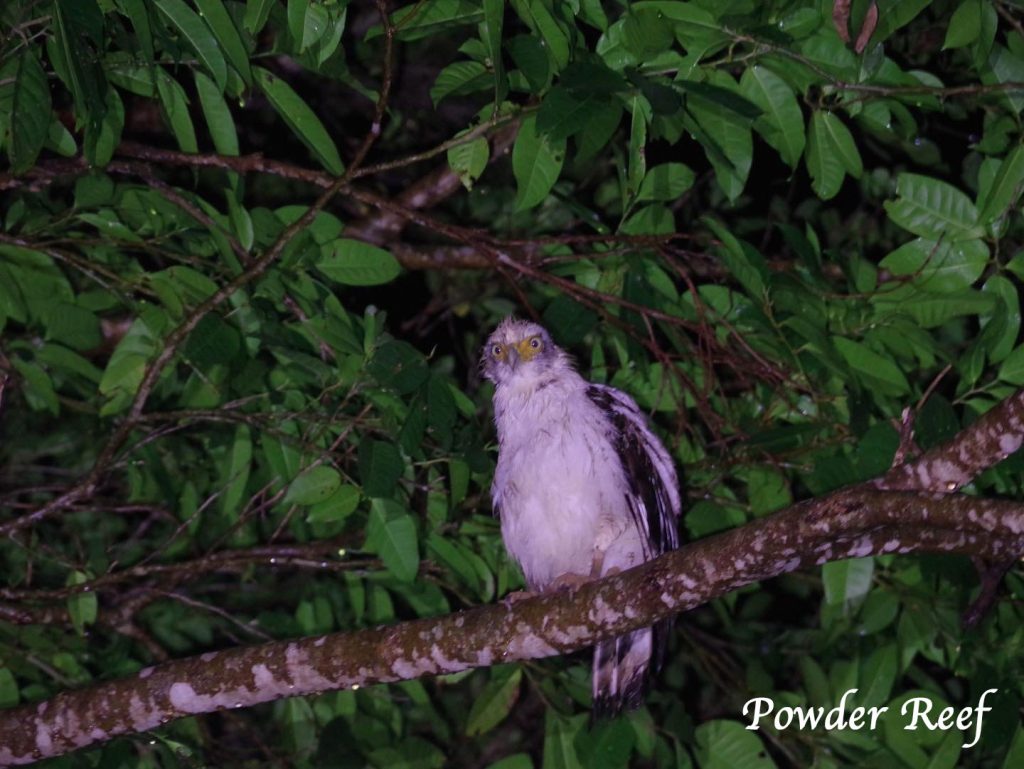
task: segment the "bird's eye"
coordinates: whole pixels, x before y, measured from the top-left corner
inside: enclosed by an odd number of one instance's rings
[[[538,337],[534,337],[530,339],[529,345],[531,349],[537,350],[541,349],[542,345],[542,340]]]
[[[494,358],[499,360],[504,357],[505,353],[505,349],[504,345],[500,344],[494,344],[491,351]]]

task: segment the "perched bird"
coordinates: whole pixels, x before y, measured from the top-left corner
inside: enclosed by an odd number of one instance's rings
[[[576,371],[568,354],[554,344],[548,332],[538,324],[508,317],[492,333],[481,356],[482,373],[495,384],[493,400],[499,452],[492,488],[493,509],[500,518],[505,547],[522,568],[529,590],[543,591],[625,570],[678,546],[677,523],[681,504],[676,472],[669,455],[630,396],[610,386],[589,382]],[[652,665],[657,667],[669,627],[668,621],[596,645],[593,666],[594,714],[611,715],[641,705]]]

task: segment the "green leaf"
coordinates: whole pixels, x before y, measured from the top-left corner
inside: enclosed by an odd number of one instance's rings
[[[95,623],[98,615],[98,602],[96,592],[75,592],[67,598],[68,611],[72,624],[79,635],[83,635],[87,626]],[[69,574],[66,582],[68,586],[78,585],[87,582],[88,578],[86,574],[76,570]]]
[[[661,164],[649,169],[640,186],[636,198],[636,202],[655,201],[673,201],[677,199],[693,185],[695,178],[694,172],[685,164],[672,162]]]
[[[893,33],[910,22],[925,8],[930,4],[930,0],[897,0],[886,7],[886,12],[881,14],[872,41],[876,43],[881,43],[888,39]]]
[[[501,46],[504,11],[505,4],[504,0],[483,0],[484,12],[483,37],[487,47],[491,69],[493,73],[495,93],[494,104],[499,104],[504,100],[508,90],[508,84],[504,69]]]
[[[554,17],[543,0],[511,0],[511,5],[523,21],[541,38],[555,65],[556,70],[560,70],[566,67],[570,59],[570,50],[569,41],[565,32]]]
[[[463,185],[467,190],[471,190],[474,183],[486,168],[490,155],[490,148],[486,139],[479,137],[468,142],[451,147],[447,153],[447,159],[450,167],[459,177]]]
[[[268,19],[271,11],[277,0],[246,0],[246,7],[243,19],[243,26],[250,35],[255,36],[262,30]]]
[[[534,769],[534,765],[528,753],[516,753],[501,759],[488,765],[485,769]],[[582,1],[587,3],[587,0]],[[592,1],[597,2],[597,0]]]
[[[359,469],[364,493],[371,497],[382,497],[390,495],[405,469],[404,461],[397,447],[391,442],[366,438],[359,444]]]
[[[35,363],[18,358],[13,358],[12,362],[15,369],[23,380],[22,392],[30,408],[34,411],[47,411],[56,417],[60,411],[60,405],[50,377],[44,369]]]
[[[552,708],[547,708],[545,714],[545,732],[544,736],[542,769],[582,769],[582,765],[577,755],[574,744],[577,735],[584,728],[587,716],[583,714],[569,717],[563,716]]]
[[[238,355],[242,344],[238,330],[219,316],[211,313],[202,318],[190,334],[182,352],[183,356],[202,371],[207,371],[215,365],[229,363]]]
[[[46,75],[33,49],[27,47],[18,58],[14,73],[14,81],[11,86],[10,105],[11,113],[8,152],[12,171],[17,174],[26,171],[33,166],[47,138],[51,116],[51,100]],[[6,100],[4,96],[0,96],[0,100]]]
[[[419,551],[415,523],[403,506],[391,499],[373,499],[367,525],[366,549],[379,555],[386,568],[400,581],[411,582],[416,578],[419,568]]]
[[[341,284],[355,286],[369,286],[385,284],[395,279],[402,271],[401,265],[389,252],[358,240],[339,238],[326,248],[327,253],[316,262],[316,269],[329,278]]]
[[[9,708],[18,704],[20,698],[19,693],[19,689],[13,675],[8,667],[0,667],[0,708]]]
[[[222,0],[195,0],[201,16],[212,31],[227,59],[241,77],[246,84],[251,85],[253,80],[252,72],[249,61],[249,54],[233,21]]]
[[[544,48],[536,38],[530,35],[520,35],[510,39],[506,44],[513,60],[534,92],[539,92],[546,88],[551,75],[549,59]]]
[[[1013,739],[1002,764],[1002,769],[1015,769],[1020,766],[1024,765],[1024,728],[1018,723],[1015,727]]]
[[[73,349],[87,351],[98,347],[103,343],[99,318],[93,312],[67,302],[54,302],[45,319],[46,331],[46,339],[58,341]]]
[[[701,769],[775,769],[776,764],[767,753],[759,737],[754,733],[735,721],[713,720],[704,723],[697,727],[694,734],[697,761]]]
[[[971,290],[938,294],[919,290],[914,286],[900,286],[891,291],[878,291],[870,300],[879,310],[887,313],[900,313],[910,316],[922,327],[931,328],[941,325],[956,317],[993,313],[997,301],[995,297]]]
[[[447,96],[456,95],[464,95],[485,90],[491,85],[492,79],[483,65],[474,61],[457,61],[444,68],[439,74],[429,94],[435,106]]]
[[[210,135],[217,153],[222,155],[235,156],[239,155],[239,148],[236,127],[230,111],[221,93],[213,82],[203,73],[197,70],[194,74],[195,83],[200,102]]]
[[[337,523],[342,521],[357,509],[361,496],[359,489],[355,486],[350,484],[342,484],[329,496],[321,501],[312,504],[306,519],[310,523]]]
[[[181,150],[188,153],[198,153],[198,146],[194,127],[189,113],[187,96],[180,84],[161,69],[158,68],[156,84],[165,118],[173,133]]]
[[[218,87],[223,90],[227,82],[227,67],[216,39],[207,24],[181,0],[153,0],[154,3],[188,43],[195,52],[213,78]]]
[[[492,679],[476,697],[468,715],[465,730],[466,736],[473,736],[489,732],[507,716],[518,698],[522,672],[520,667],[516,666],[511,668],[492,668]]]
[[[427,539],[426,545],[432,557],[441,565],[449,569],[464,583],[476,592],[480,590],[480,582],[477,573],[468,557],[449,540],[432,532]]]
[[[158,341],[153,332],[143,318],[137,318],[116,347],[108,362],[99,385],[100,393],[107,396],[109,401],[101,413],[115,413],[127,407],[142,381],[149,356],[155,354]]]
[[[551,89],[543,101],[536,118],[536,131],[554,142],[559,142],[585,129],[593,112],[603,103],[607,101],[607,95],[593,92],[576,93],[560,84]]]
[[[953,186],[939,180],[911,173],[901,173],[897,181],[897,199],[885,202],[885,208],[890,219],[900,226],[921,237],[936,240],[958,241],[980,238],[984,231],[978,224],[978,212],[968,197]]]
[[[735,201],[742,193],[751,168],[753,152],[752,134],[749,120],[738,119],[736,111],[725,106],[718,100],[712,101],[703,96],[692,95],[687,98],[687,107],[705,133],[703,137],[698,137],[715,171],[716,180],[730,201]],[[723,73],[719,79],[734,88],[731,78]],[[726,88],[719,87],[717,90],[730,93]],[[733,94],[734,98],[741,99],[738,95]]]
[[[625,717],[597,722],[587,735],[582,734],[577,737],[577,751],[583,764],[590,769],[616,769],[629,766],[634,747],[637,742],[638,733],[635,720],[632,724]]]
[[[310,150],[325,168],[333,175],[340,176],[344,168],[336,147],[322,123],[301,97],[285,82],[263,68],[255,67],[254,72],[256,81],[274,108],[293,132]]]
[[[1024,147],[1016,145],[1001,162],[995,177],[990,185],[983,200],[979,202],[981,208],[978,218],[979,224],[986,224],[1001,216],[1019,199],[1024,183]]]
[[[979,318],[984,329],[981,338],[987,349],[991,362],[997,363],[1005,359],[1012,350],[1018,336],[1021,324],[1021,312],[1019,295],[1015,284],[1002,275],[995,275],[988,279],[982,289],[984,293],[998,297],[1001,302],[1002,310],[997,306],[996,311]],[[1001,312],[1005,312],[1005,321],[996,322]]]
[[[740,241],[717,220],[705,217],[704,221],[721,242],[721,247],[717,249],[726,267],[743,287],[751,298],[759,302],[764,299],[768,274],[768,269],[763,257],[747,244]]]
[[[515,204],[515,211],[523,211],[534,207],[545,199],[559,176],[564,160],[565,142],[553,140],[538,133],[535,116],[531,115],[523,120],[513,148],[512,159],[513,171],[517,184],[517,194]]]
[[[392,13],[391,20],[396,29],[396,38],[403,41],[412,41],[464,26],[477,24],[484,20],[484,13],[479,4],[468,0],[425,0],[410,4]],[[382,30],[378,25],[366,36],[369,40],[381,34]]]
[[[962,47],[973,43],[979,36],[981,29],[981,0],[963,0],[952,15],[950,19],[942,49],[945,50]]]
[[[990,256],[987,245],[982,240],[969,240],[952,243],[919,238],[902,245],[883,258],[879,266],[890,271],[894,276],[914,276],[914,285],[924,290],[941,293],[955,292],[970,287],[980,278],[988,264]]]
[[[661,15],[672,24],[674,33],[685,49],[701,55],[732,39],[732,33],[709,11],[695,3],[681,2],[674,0],[651,0],[631,3],[631,8],[636,12],[653,11]]]
[[[597,155],[608,143],[617,130],[622,118],[622,106],[617,102],[596,103],[586,126],[575,138],[576,145],[578,150],[576,157],[577,162],[583,162]]]
[[[745,125],[761,116],[763,112],[758,106],[741,94],[734,81],[723,73],[711,73],[715,81],[708,82],[685,80],[672,81],[672,86],[688,96],[697,97],[703,102],[717,110],[723,110],[727,113],[726,118],[738,119]]]
[[[626,187],[629,197],[635,197],[646,173],[647,117],[644,113],[642,97],[638,95],[632,99],[630,110],[631,114],[630,127],[630,135],[628,149],[628,162],[626,172]]]
[[[121,0],[118,4],[119,8],[130,20],[143,54],[143,61],[155,61],[155,54],[152,28],[149,11],[144,0]]]
[[[105,166],[112,158],[115,150],[120,142],[122,131],[124,127],[124,106],[115,88],[106,88],[105,108],[95,127],[91,121],[86,123],[83,147],[83,154],[90,165],[100,167]]]
[[[220,500],[222,511],[232,520],[237,520],[237,514],[245,497],[252,463],[252,449],[251,432],[248,425],[242,424],[236,428],[234,438],[227,459],[225,470],[222,476],[222,482],[224,490]]]
[[[851,615],[864,600],[871,588],[874,571],[874,557],[853,558],[825,563],[822,567],[822,579],[826,605],[841,607],[846,615]]]
[[[97,132],[109,106],[110,93],[99,64],[96,49],[102,42],[104,22],[103,15],[92,0],[57,0],[53,3],[56,45],[49,49],[51,62],[58,74],[71,91],[75,103],[76,124]]]
[[[380,384],[393,389],[402,395],[414,392],[428,379],[430,372],[423,355],[418,350],[408,343],[395,340],[387,340],[379,346],[367,365],[367,370]]]
[[[997,44],[992,46],[987,69],[983,69],[981,77],[983,83],[989,84],[994,83],[1003,84],[1024,82],[1024,57],[1001,45]],[[1024,95],[1014,87],[1002,92],[1002,99],[1013,113],[1019,113],[1024,107]]]
[[[761,516],[791,504],[793,500],[787,480],[782,474],[767,468],[753,468],[747,479],[747,497],[750,501],[751,512],[756,516]]]
[[[896,679],[899,658],[897,648],[894,642],[884,644],[872,652],[863,665],[860,678],[860,689],[857,699],[858,703],[866,707],[876,707],[886,704],[891,694],[893,685]]]
[[[827,112],[815,111],[812,115],[808,133],[805,162],[812,181],[814,192],[823,200],[829,200],[839,192],[846,172],[835,143],[834,132],[829,129],[829,124],[837,118]]]
[[[1017,385],[1024,385],[1024,344],[1013,350],[1005,359],[1002,363],[999,370],[998,378],[1002,381]]]
[[[78,153],[78,146],[72,134],[56,116],[52,116],[49,125],[46,140],[44,146],[62,157],[71,157]]]
[[[903,372],[887,357],[883,356],[861,343],[842,337],[835,337],[832,342],[846,361],[868,388],[875,388],[884,395],[899,396],[909,392],[909,385]]]
[[[341,484],[340,474],[332,467],[325,465],[318,465],[296,477],[289,486],[288,490],[283,500],[285,504],[313,505],[325,501],[337,491]]]
[[[755,121],[754,128],[791,168],[795,168],[804,151],[805,143],[805,134],[803,116],[792,89],[783,79],[764,66],[756,65],[744,71],[740,84],[741,93],[760,108],[763,114]]]

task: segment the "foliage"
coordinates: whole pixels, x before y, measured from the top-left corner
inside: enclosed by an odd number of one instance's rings
[[[476,377],[475,354],[487,330],[510,311],[538,316],[592,377],[629,391],[651,415],[687,476],[686,538],[700,538],[886,470],[898,447],[901,410],[910,405],[920,447],[938,444],[1024,383],[1020,319],[1024,15],[1012,2],[651,1],[425,0],[394,8],[341,0],[8,0],[0,9],[0,147],[9,169],[0,176],[0,361],[3,377],[0,581],[0,705],[37,701],[69,687],[126,674],[159,660],[245,643],[390,623],[492,601],[522,583],[505,556],[487,498],[493,459],[488,390]],[[959,622],[978,585],[969,563],[955,558],[881,556],[837,563],[731,594],[679,620],[665,667],[645,709],[621,720],[588,726],[586,657],[280,702],[248,712],[180,722],[63,760],[65,766],[234,764],[277,757],[299,766],[731,766],[1019,766],[1023,581],[1011,571],[1002,600],[975,629]],[[941,703],[970,704],[988,687],[999,688],[980,746],[962,752],[959,732],[742,730],[741,704],[761,694],[789,705],[832,705],[852,687],[858,704],[892,707],[920,690]],[[979,479],[972,492],[1020,497],[1022,460],[1016,455]],[[336,196],[310,206],[337,177]]]

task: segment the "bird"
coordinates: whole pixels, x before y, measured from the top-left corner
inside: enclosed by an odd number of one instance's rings
[[[535,593],[577,586],[582,582],[628,569],[679,546],[678,521],[682,504],[675,464],[633,398],[617,388],[587,380],[577,372],[571,356],[553,342],[548,330],[533,322],[508,316],[492,332],[481,354],[481,374],[494,383],[493,404],[499,451],[491,491],[493,512],[498,516],[506,550],[521,567],[528,590]],[[671,619],[595,645],[592,675],[593,713],[596,718],[612,717],[642,705],[653,669],[661,665]]]

